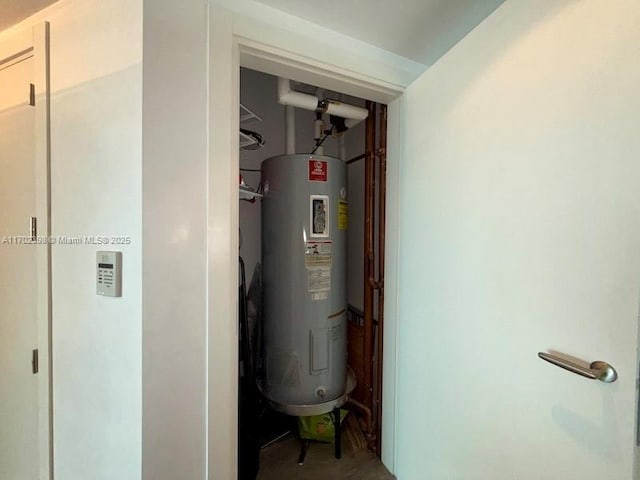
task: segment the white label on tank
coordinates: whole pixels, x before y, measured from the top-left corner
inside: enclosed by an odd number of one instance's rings
[[[306,243],[305,256],[305,268],[326,267],[331,267],[332,261],[332,241],[309,241]]]
[[[329,292],[331,287],[331,271],[330,267],[314,267],[312,268],[308,268],[308,292],[313,293],[325,292]]]
[[[305,256],[305,266],[307,270],[308,292],[311,293],[311,299],[314,301],[324,300],[328,299],[329,292],[331,288],[332,241],[327,240],[325,241],[309,241],[306,243]]]
[[[346,331],[345,327],[347,320],[347,313],[345,309],[335,315],[329,317],[329,326],[330,324],[329,336],[330,342],[334,343],[339,341],[343,338]]]

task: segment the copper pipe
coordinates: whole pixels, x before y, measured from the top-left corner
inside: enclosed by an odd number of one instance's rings
[[[364,358],[363,373],[363,385],[364,403],[368,408],[373,408],[373,320],[374,292],[369,281],[375,273],[374,258],[374,220],[375,186],[375,150],[376,106],[375,102],[367,101],[366,106],[368,113],[365,126],[365,155],[364,228],[364,284],[363,299],[364,321],[364,337],[363,354]]]
[[[354,406],[358,409],[364,414],[366,427],[365,437],[370,445],[375,436],[373,429],[372,412],[370,408],[363,404],[352,398],[347,399],[347,404]]]
[[[376,396],[375,397],[377,417],[376,421],[379,429],[381,428],[382,416],[382,380],[384,321],[384,283],[385,267],[384,263],[385,255],[386,204],[386,173],[387,159],[386,155],[387,139],[387,109],[386,105],[381,105],[380,112],[379,142],[380,146],[378,155],[379,161],[379,199],[378,242],[378,319],[377,330],[378,334],[377,343],[377,347]],[[381,454],[381,434],[377,436],[377,453]]]

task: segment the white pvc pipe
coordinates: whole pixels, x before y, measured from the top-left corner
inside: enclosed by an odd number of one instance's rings
[[[360,123],[363,120],[351,119],[346,119],[345,121],[345,125],[347,128],[351,128]]]
[[[327,114],[338,116],[347,119],[361,121],[367,118],[368,112],[366,109],[359,107],[334,101],[329,101],[326,111]]]
[[[319,141],[322,137],[324,132],[324,122],[320,119],[316,119],[314,122],[314,139],[315,141]]]
[[[309,94],[298,92],[292,90],[288,79],[278,78],[278,102],[283,105],[292,106],[313,111],[318,111],[319,100],[316,96]],[[330,100],[326,109],[325,113],[338,116],[346,119],[345,125],[351,127],[368,117],[368,111],[364,108]]]
[[[286,150],[286,154],[295,154],[296,147],[295,146],[295,108],[291,105],[287,105],[285,108],[285,122],[286,126],[285,133]]]
[[[314,111],[318,108],[318,99],[313,95],[293,91],[290,87],[290,81],[283,78],[278,78],[278,102],[283,105],[288,105]]]

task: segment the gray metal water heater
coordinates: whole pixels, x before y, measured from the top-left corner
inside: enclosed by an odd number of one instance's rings
[[[272,157],[262,162],[262,176],[264,191],[262,202],[263,319],[264,331],[262,392],[269,400],[283,406],[292,406],[291,412],[297,411],[295,407],[326,403],[343,395],[346,387],[346,308],[346,242],[347,218],[346,164],[334,157],[297,154]]]

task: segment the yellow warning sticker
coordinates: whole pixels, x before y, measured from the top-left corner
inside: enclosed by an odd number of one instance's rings
[[[347,230],[348,226],[348,203],[341,199],[338,203],[338,230]]]

